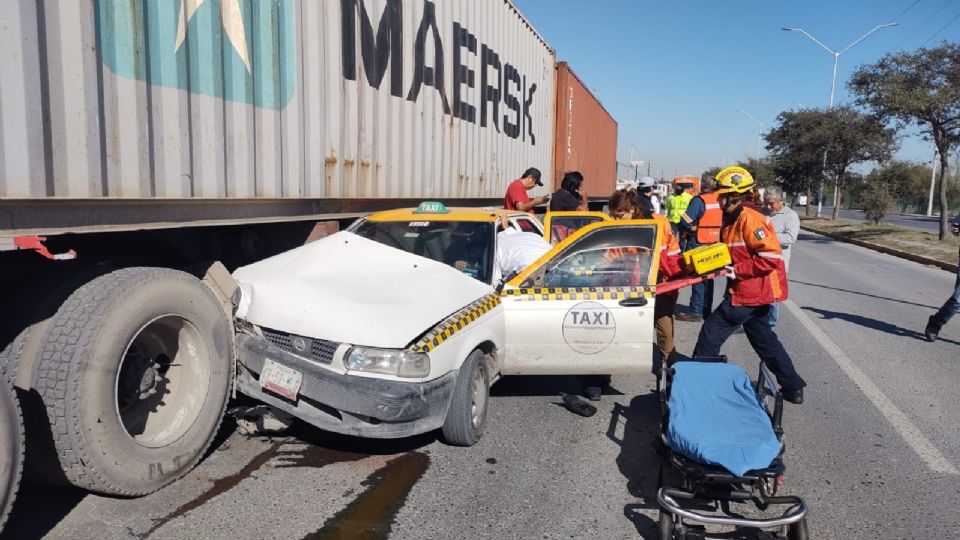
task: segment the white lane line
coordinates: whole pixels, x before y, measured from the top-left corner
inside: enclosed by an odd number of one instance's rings
[[[960,473],[942,453],[937,449],[893,402],[889,399],[863,371],[858,368],[836,343],[811,320],[807,314],[792,300],[785,300],[784,304],[809,332],[833,358],[838,365],[884,416],[898,433],[931,470],[936,473],[960,475]]]

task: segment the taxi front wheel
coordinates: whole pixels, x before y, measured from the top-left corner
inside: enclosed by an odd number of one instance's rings
[[[474,350],[465,360],[459,371],[452,398],[442,430],[443,440],[452,446],[471,446],[480,440],[485,428],[489,390],[489,375],[482,351]]]

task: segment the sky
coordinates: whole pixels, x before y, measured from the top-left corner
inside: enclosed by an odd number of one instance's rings
[[[698,175],[706,168],[757,155],[759,125],[737,109],[748,111],[769,131],[780,111],[796,108],[828,107],[834,56],[799,32],[782,31],[783,27],[802,28],[833,50],[841,50],[878,25],[896,21],[899,26],[881,29],[839,56],[835,105],[853,104],[845,85],[856,68],[876,61],[889,52],[960,41],[960,0],[729,0],[722,2],[697,0],[513,0],[518,8],[556,51],[558,60],[567,61],[619,123],[618,162],[647,161],[654,176]],[[933,156],[933,144],[921,140],[915,128],[904,130],[897,159],[929,163]]]

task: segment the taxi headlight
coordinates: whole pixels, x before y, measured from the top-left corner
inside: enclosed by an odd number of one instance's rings
[[[348,370],[372,373],[379,373],[408,378],[417,378],[429,376],[430,367],[429,356],[425,353],[414,352],[398,349],[382,349],[362,347],[353,347],[347,355],[345,363]]]

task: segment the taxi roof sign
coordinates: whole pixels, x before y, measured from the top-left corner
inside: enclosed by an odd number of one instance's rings
[[[445,214],[450,212],[445,205],[438,201],[423,201],[414,211],[415,214]]]

